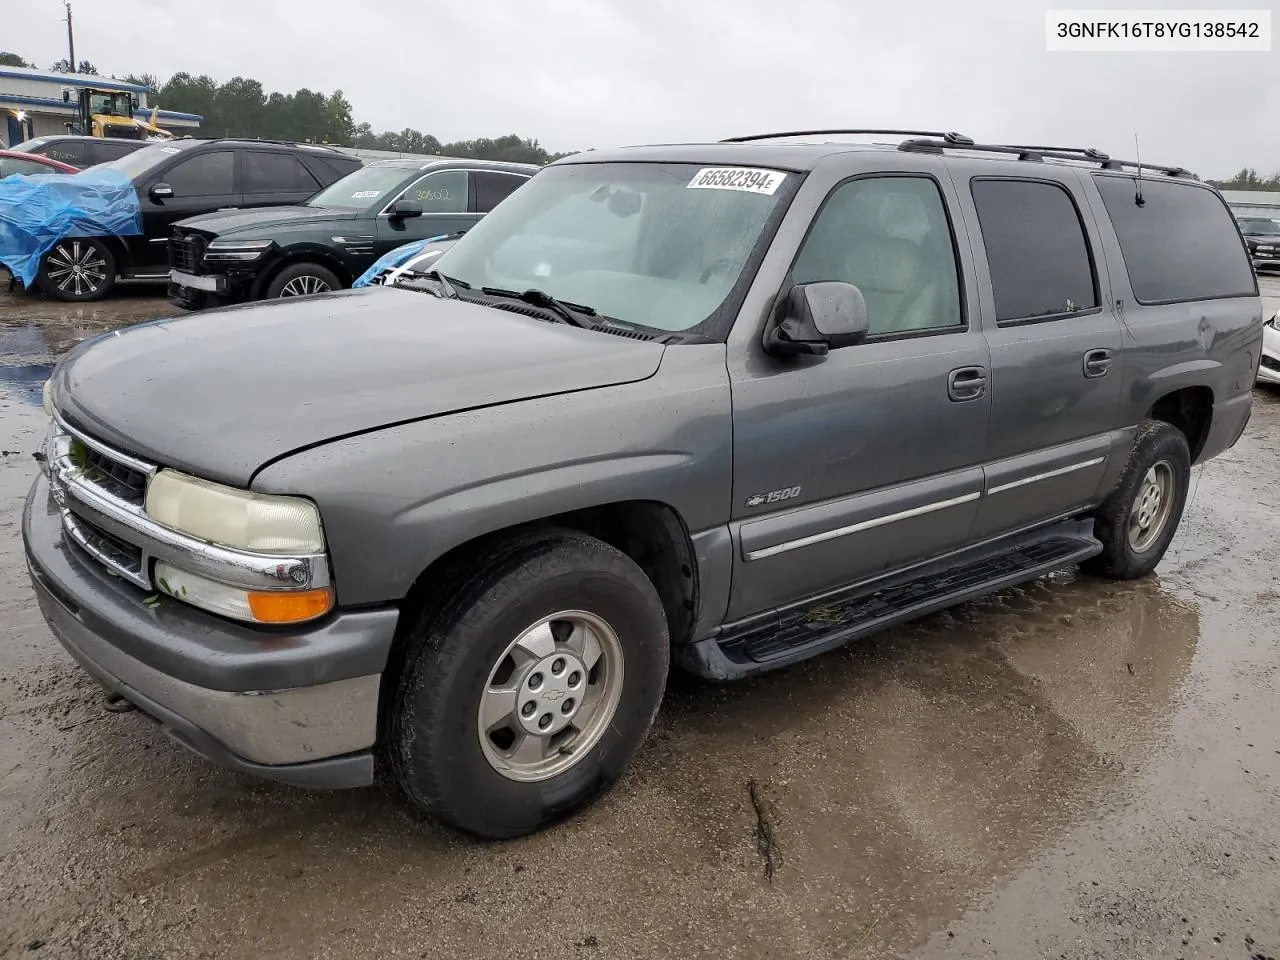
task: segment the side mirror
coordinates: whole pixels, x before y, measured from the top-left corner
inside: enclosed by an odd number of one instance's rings
[[[404,219],[418,217],[422,216],[424,211],[420,202],[404,199],[399,199],[392,204],[388,211],[389,216],[393,219]]]
[[[148,194],[151,199],[158,201],[174,197],[174,192],[171,186],[166,183],[161,182],[152,185],[148,190]]]
[[[867,308],[861,291],[853,284],[837,281],[826,281],[795,285],[789,292],[776,321],[771,322],[765,333],[764,345],[765,351],[775,356],[824,355],[831,349],[855,344],[866,337],[869,327]]]

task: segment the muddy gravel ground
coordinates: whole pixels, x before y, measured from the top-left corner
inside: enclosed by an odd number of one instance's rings
[[[515,843],[480,845],[413,816],[387,786],[347,793],[308,793],[223,772],[186,753],[136,714],[105,714],[99,693],[49,635],[28,592],[18,521],[43,423],[39,389],[56,354],[96,331],[169,312],[163,302],[133,290],[94,307],[71,308],[0,294],[0,525],[0,612],[0,954],[34,958],[807,958],[1266,958],[1280,956],[1280,397],[1259,389],[1247,434],[1228,455],[1196,469],[1184,525],[1155,577],[1116,585],[1065,572],[899,629],[784,672],[729,687],[674,680],[654,733],[633,772],[602,802],[566,824]],[[1280,282],[1266,281],[1274,311]]]

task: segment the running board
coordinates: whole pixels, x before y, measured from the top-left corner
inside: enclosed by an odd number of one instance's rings
[[[749,622],[727,625],[719,635],[674,649],[679,664],[705,678],[721,680],[735,679],[786,666],[835,648],[867,634],[1075,565],[1100,553],[1103,547],[1092,535],[1092,521],[1058,524],[1047,530],[960,553],[943,562],[933,563],[900,576],[833,594],[808,604],[751,618]]]

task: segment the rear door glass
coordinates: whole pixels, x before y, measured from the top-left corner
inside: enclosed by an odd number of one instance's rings
[[[319,183],[297,158],[287,154],[248,150],[244,155],[246,184],[243,192],[248,194],[300,192],[310,194],[319,189]]]
[[[472,175],[474,179],[476,198],[476,212],[488,213],[517,188],[527,182],[528,177],[489,171],[474,171]]]
[[[990,273],[998,322],[1065,316],[1099,306],[1089,247],[1078,210],[1069,192],[1059,184],[1042,181],[975,178],[970,184]]]
[[[1138,205],[1139,184],[1133,176],[1093,175],[1119,242],[1134,296],[1140,303],[1161,303],[1257,295],[1253,270],[1227,206],[1214,191],[1193,184],[1143,178],[1140,184],[1142,204]]]

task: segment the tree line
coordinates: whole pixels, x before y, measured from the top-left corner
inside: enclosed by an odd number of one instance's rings
[[[1243,168],[1235,176],[1228,180],[1212,180],[1207,182],[1221,190],[1263,191],[1280,192],[1280,171],[1267,177],[1261,176],[1254,168]]]
[[[293,93],[267,92],[258,80],[237,76],[221,84],[209,76],[178,72],[162,84],[154,74],[130,74],[120,79],[147,88],[147,103],[163,109],[202,115],[200,133],[206,136],[260,138],[323,143],[369,149],[540,164],[568,155],[549,153],[536,140],[512,134],[500,137],[446,142],[412,128],[376,133],[368,122],[355,122],[352,105],[339,88],[330,94],[301,87]],[[0,66],[37,67],[16,54],[0,51]],[[92,63],[82,60],[77,73],[98,74]],[[69,73],[69,63],[62,59],[48,69]]]

